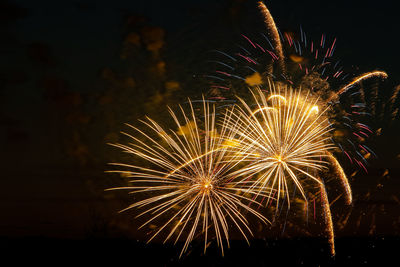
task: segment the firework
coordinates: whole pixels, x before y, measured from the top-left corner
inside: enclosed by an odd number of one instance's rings
[[[354,79],[339,90],[336,94],[332,96],[329,100],[332,100],[334,97],[339,95],[345,92],[350,88],[356,84],[359,83],[364,80],[374,77],[380,77],[384,79],[386,79],[388,76],[386,72],[380,71],[372,71],[374,72],[369,72],[359,76]]]
[[[336,172],[341,183],[346,193],[345,195],[346,197],[346,202],[349,206],[352,202],[352,193],[350,185],[346,175],[343,169],[340,164],[334,156],[329,152],[328,151],[328,156],[327,158]]]
[[[332,127],[328,120],[328,106],[317,98],[313,98],[309,93],[279,84],[270,83],[270,87],[266,90],[257,89],[251,91],[253,99],[250,104],[239,97],[241,104],[232,109],[227,111],[228,115],[224,126],[232,130],[235,145],[229,147],[231,154],[235,155],[240,154],[242,158],[230,159],[228,161],[241,160],[241,168],[234,170],[231,175],[240,182],[251,182],[257,192],[264,192],[261,203],[272,203],[270,197],[274,197],[276,214],[286,199],[288,211],[290,207],[290,197],[294,198],[297,188],[304,201],[304,208],[308,209],[309,194],[312,196],[315,216],[315,203],[316,197],[313,192],[315,191],[321,195],[321,205],[325,228],[331,249],[331,254],[335,255],[334,232],[331,212],[324,180],[321,175],[328,174],[328,170],[334,173],[333,178],[338,179],[344,190],[347,205],[352,203],[352,194],[350,185],[346,175],[339,163],[330,151],[334,148],[331,136]],[[267,197],[262,188],[268,189],[270,193]],[[339,195],[334,202],[342,195]]]
[[[329,123],[324,116],[325,110],[319,111],[317,99],[313,99],[308,95],[303,95],[300,90],[296,91],[290,88],[272,87],[271,94],[266,95],[259,89],[252,92],[254,105],[250,106],[246,102],[239,98],[242,105],[231,111],[231,119],[226,121],[226,127],[231,128],[236,135],[235,141],[237,145],[229,148],[233,150],[237,150],[235,154],[242,154],[240,161],[248,163],[240,169],[234,171],[231,175],[235,177],[241,177],[241,181],[252,180],[254,186],[262,188],[271,188],[276,189],[270,193],[277,191],[277,207],[282,196],[287,199],[287,204],[290,205],[290,192],[294,186],[298,188],[303,198],[307,200],[302,184],[311,182],[322,183],[315,174],[326,168],[327,161],[322,159],[327,157],[328,150],[333,148],[329,136]]]
[[[138,137],[125,133],[134,142],[128,145],[120,144],[113,145],[147,162],[151,166],[116,163],[112,164],[124,169],[111,171],[121,173],[131,178],[131,186],[115,188],[111,190],[124,189],[143,197],[122,211],[137,208],[143,211],[136,217],[145,216],[149,217],[141,227],[158,221],[159,225],[148,241],[166,231],[164,242],[170,239],[175,239],[175,243],[181,238],[185,240],[182,250],[181,255],[186,251],[191,241],[200,235],[204,235],[204,252],[206,248],[209,237],[213,232],[223,255],[224,251],[224,239],[229,248],[229,232],[231,227],[237,229],[248,242],[247,235],[252,233],[248,225],[248,215],[252,214],[266,224],[268,221],[264,216],[250,207],[251,203],[257,203],[254,199],[254,187],[250,188],[246,183],[233,182],[228,176],[230,170],[236,166],[240,160],[229,162],[225,161],[227,150],[231,145],[224,140],[232,139],[230,130],[224,127],[218,132],[216,128],[215,115],[215,110],[204,102],[204,121],[199,121],[196,116],[192,105],[190,102],[190,115],[186,115],[185,110],[181,107],[183,119],[180,120],[176,114],[170,110],[170,113],[178,128],[178,132],[171,130],[167,132],[157,123],[149,118],[143,122],[150,130],[155,137],[137,128],[130,126],[142,137]],[[200,125],[204,126],[202,131]]]
[[[329,42],[324,33],[317,42],[310,40],[301,28],[298,41],[292,33],[280,33],[266,5],[259,1],[258,6],[267,28],[267,35],[261,34],[262,41],[243,35],[244,41],[251,46],[248,50],[239,45],[240,51],[231,56],[221,51],[216,51],[224,60],[212,60],[219,67],[213,74],[204,76],[212,79],[210,100],[222,103],[226,111],[217,130],[215,111],[203,100],[203,120],[199,120],[190,104],[191,112],[188,116],[181,107],[183,121],[174,112],[170,111],[179,131],[166,131],[157,123],[149,118],[143,122],[153,134],[148,134],[139,129],[132,127],[141,137],[126,134],[135,142],[128,145],[118,144],[114,145],[148,163],[147,165],[113,164],[124,169],[115,171],[131,178],[131,186],[115,188],[129,190],[142,198],[123,210],[135,208],[142,210],[138,217],[145,216],[149,217],[141,227],[158,221],[159,223],[149,241],[165,233],[164,242],[172,239],[185,241],[180,255],[187,250],[191,241],[204,235],[204,252],[211,234],[215,237],[223,255],[225,242],[229,247],[229,233],[233,227],[248,241],[247,235],[252,234],[247,216],[253,215],[265,223],[269,222],[264,215],[250,207],[252,203],[261,206],[274,202],[276,215],[286,202],[288,210],[296,192],[300,192],[307,219],[310,195],[313,202],[315,219],[317,194],[321,194],[320,203],[332,254],[335,254],[334,237],[334,228],[324,175],[338,179],[344,190],[346,204],[351,204],[353,200],[351,186],[343,169],[334,152],[342,152],[354,166],[367,172],[367,159],[375,153],[365,145],[365,141],[374,131],[362,121],[379,109],[374,104],[367,107],[368,95],[362,84],[372,78],[388,78],[384,71],[373,71],[358,76],[346,83],[347,75],[334,57],[336,38]],[[399,86],[388,103],[392,118],[400,116],[395,105],[398,101]],[[221,94],[221,90],[237,97],[239,104],[233,104]],[[244,87],[252,87],[250,94],[239,90]],[[378,94],[376,90],[370,93],[374,99]],[[349,218],[349,214],[343,220],[344,225]]]
[[[284,56],[283,52],[281,42],[278,31],[273,18],[271,14],[265,4],[261,1],[259,2],[258,3],[258,7],[264,19],[264,22],[268,30],[270,36],[272,40],[273,44],[272,44],[277,54],[276,57],[279,62],[279,65],[284,75],[285,71]],[[271,54],[272,57],[275,54]]]
[[[303,198],[305,190],[312,195],[315,188],[306,186],[307,181],[317,181],[324,164],[333,171],[327,177],[337,179],[342,186],[346,204],[351,204],[353,200],[350,184],[342,167],[341,158],[347,159],[353,169],[353,174],[361,170],[368,173],[368,159],[377,157],[367,143],[376,130],[377,135],[382,134],[382,122],[394,123],[400,116],[398,107],[400,87],[395,88],[390,98],[386,101],[378,82],[388,77],[386,72],[377,70],[354,76],[341,65],[341,59],[336,58],[335,53],[337,40],[324,34],[317,40],[310,38],[301,27],[298,33],[280,32],[265,3],[257,2],[267,30],[267,34],[253,35],[243,35],[238,52],[227,56],[221,53],[218,69],[213,75],[217,78],[210,81],[213,94],[219,93],[219,99],[230,99],[239,94],[243,108],[238,110],[243,114],[232,124],[243,125],[235,127],[241,134],[241,142],[249,146],[248,150],[241,148],[247,154],[245,160],[249,166],[240,170],[236,170],[235,174],[254,180],[257,185],[269,184],[282,193],[277,196],[284,195],[289,200],[289,191],[299,188]],[[287,95],[280,93],[276,94],[268,85],[271,80],[276,84],[285,84],[294,88],[301,88],[301,97],[306,98],[319,99],[312,108],[315,114],[322,110],[331,130],[324,136],[329,137],[325,144],[330,144],[336,148],[329,151],[325,150],[317,169],[307,168],[308,180],[303,178],[293,179],[289,172],[282,173],[276,166],[283,166],[281,156],[268,143],[262,144],[271,153],[267,160],[261,161],[255,146],[260,145],[264,132],[260,130],[252,132],[250,129],[254,120],[272,120],[279,112],[287,101]],[[267,95],[279,95],[268,101],[276,101],[275,106],[270,103],[266,106],[247,92],[247,88],[267,88]],[[265,132],[270,131],[266,126],[259,123],[258,128],[266,128]],[[294,186],[287,185],[284,181],[292,181]],[[283,128],[280,124],[269,128]],[[244,140],[252,135],[247,144]],[[377,127],[370,127],[371,121]],[[253,166],[258,166],[258,173]],[[326,212],[326,207],[328,202],[322,210]],[[226,106],[226,100],[221,103]],[[217,88],[224,88],[218,92]],[[273,143],[274,139],[267,141]]]
[[[331,250],[330,249],[331,255],[335,255],[334,233],[333,225],[330,207],[326,190],[324,183],[321,183],[320,186],[321,199],[321,203],[323,211],[324,221],[325,221],[326,229],[328,237]]]
[[[258,6],[268,33],[257,36],[243,36],[239,51],[231,56],[221,52],[221,60],[218,64],[218,69],[213,75],[210,92],[217,94],[219,99],[232,98],[232,93],[251,103],[252,99],[248,97],[247,87],[265,86],[271,79],[277,82],[283,82],[310,94],[318,96],[321,102],[320,107],[329,107],[327,114],[333,129],[331,137],[333,142],[338,149],[348,160],[354,168],[367,171],[367,158],[374,155],[373,151],[369,149],[366,143],[374,130],[368,126],[373,112],[378,112],[374,100],[379,93],[377,88],[368,94],[373,99],[366,99],[365,95],[366,91],[362,84],[377,78],[384,79],[388,76],[384,71],[372,71],[354,77],[348,82],[351,73],[347,73],[341,63],[340,59],[335,58],[336,38],[330,38],[323,33],[319,40],[314,40],[308,36],[300,26],[300,33],[280,32],[273,19],[270,12],[264,3],[258,1]],[[398,95],[394,92],[393,97],[385,109],[391,109],[391,118],[398,118],[400,113],[394,104]],[[274,64],[278,64],[278,68],[274,68]]]

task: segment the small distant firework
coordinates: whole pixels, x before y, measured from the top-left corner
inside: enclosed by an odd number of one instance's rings
[[[397,134],[399,130],[400,123],[399,111],[400,101],[399,94],[400,86],[395,86],[391,88],[387,85],[379,90],[378,83],[368,83],[360,83],[356,85],[359,89],[360,95],[365,101],[365,111],[368,115],[368,124],[373,133],[369,132],[372,140],[368,145],[371,149],[362,144],[368,150],[363,153],[366,158],[374,157],[374,168],[370,170],[368,168],[369,175],[365,176],[356,169],[351,175],[355,178],[360,177],[360,179],[353,179],[353,188],[361,188],[364,190],[354,190],[354,198],[357,199],[357,208],[352,211],[344,220],[349,222],[347,225],[339,222],[339,229],[344,228],[344,232],[353,229],[354,233],[368,235],[398,233],[399,226],[398,199],[399,195],[396,189],[398,186],[398,179],[392,179],[399,176],[396,167],[398,164],[398,158],[396,159],[400,147]]]
[[[215,126],[215,110],[204,102],[204,121],[199,122],[190,103],[191,114],[187,115],[181,107],[183,120],[179,120],[178,116],[170,110],[170,113],[178,128],[177,132],[171,130],[167,132],[157,123],[149,118],[143,122],[151,131],[155,137],[131,126],[141,137],[137,137],[124,133],[135,142],[129,145],[119,144],[113,144],[122,150],[150,163],[151,167],[117,163],[112,164],[124,169],[111,171],[123,174],[130,179],[131,186],[114,188],[109,190],[124,189],[144,198],[127,207],[124,211],[134,208],[143,209],[137,217],[148,215],[149,219],[140,227],[156,222],[160,223],[149,241],[164,232],[168,233],[163,242],[175,238],[175,243],[182,237],[185,241],[180,255],[186,251],[191,241],[200,235],[204,235],[204,252],[212,231],[223,254],[224,250],[223,246],[224,240],[229,247],[229,232],[230,228],[236,228],[247,241],[247,234],[252,234],[247,218],[250,213],[265,223],[269,222],[263,215],[250,207],[251,202],[257,204],[253,197],[255,188],[250,188],[246,182],[233,182],[228,175],[231,169],[237,165],[237,161],[227,162],[226,158],[227,148],[231,145],[224,141],[230,139],[231,134],[228,128],[223,127],[219,133]],[[204,124],[203,130],[199,127]]]

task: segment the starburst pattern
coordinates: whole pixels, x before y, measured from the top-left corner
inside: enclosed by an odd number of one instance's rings
[[[236,107],[233,111],[229,111],[231,119],[226,121],[227,125],[236,135],[236,146],[232,146],[231,150],[237,150],[235,154],[240,154],[244,157],[239,160],[248,163],[231,174],[236,177],[241,177],[242,180],[252,180],[255,187],[275,188],[270,193],[277,192],[277,207],[282,196],[284,196],[290,206],[290,199],[289,192],[292,184],[299,189],[304,199],[307,200],[302,184],[313,182],[317,184],[321,182],[315,174],[327,167],[326,157],[329,149],[333,148],[328,135],[330,129],[328,121],[324,116],[324,111],[319,111],[316,99],[311,99],[309,95],[303,95],[300,90],[296,91],[289,88],[274,88],[270,89],[271,94],[266,94],[259,89],[252,91],[254,105],[250,106],[240,98],[241,106]]]
[[[224,240],[229,247],[229,232],[230,228],[236,228],[247,241],[247,234],[252,234],[247,218],[250,213],[265,223],[269,222],[263,215],[250,207],[250,203],[257,203],[252,196],[256,187],[251,187],[245,182],[235,182],[227,175],[241,160],[226,161],[226,154],[230,145],[225,141],[231,139],[232,132],[225,126],[217,133],[215,118],[215,110],[204,102],[204,120],[199,122],[190,103],[191,112],[188,116],[181,107],[183,120],[180,120],[176,114],[170,110],[171,115],[179,130],[177,131],[170,130],[168,134],[159,124],[149,118],[143,122],[151,131],[155,137],[137,128],[130,126],[146,140],[124,133],[135,142],[129,145],[119,144],[113,145],[150,163],[151,167],[117,163],[112,164],[124,168],[123,170],[115,170],[111,172],[122,173],[131,178],[132,186],[114,188],[110,190],[123,189],[142,196],[142,200],[135,202],[124,210],[135,208],[143,210],[138,216],[149,216],[149,218],[141,227],[157,220],[160,224],[149,240],[150,241],[164,231],[167,235],[163,242],[174,238],[176,243],[181,237],[185,240],[181,254],[186,251],[190,242],[200,234],[204,235],[204,250],[206,250],[208,239],[212,231],[222,252]],[[204,130],[200,130],[200,124],[204,125]],[[263,189],[263,195],[267,190]]]

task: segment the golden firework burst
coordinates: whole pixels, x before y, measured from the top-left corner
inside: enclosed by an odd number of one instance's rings
[[[303,95],[300,90],[296,91],[288,87],[283,88],[273,86],[267,95],[259,89],[252,91],[254,105],[250,105],[240,98],[241,105],[228,112],[230,120],[225,121],[225,127],[230,129],[235,135],[237,145],[229,148],[232,155],[241,155],[240,161],[248,164],[232,172],[232,177],[240,177],[240,182],[252,180],[255,188],[273,188],[270,193],[277,192],[277,208],[281,197],[285,197],[290,206],[289,188],[291,183],[298,188],[305,200],[307,200],[302,184],[311,182],[322,183],[316,173],[325,168],[328,163],[325,159],[329,149],[333,148],[328,134],[330,130],[328,120],[324,116],[324,110],[319,113],[318,99],[313,99],[308,95]]]
[[[140,138],[130,134],[124,133],[134,141],[130,145],[118,144],[113,145],[149,163],[151,167],[117,163],[112,164],[124,168],[111,171],[121,173],[130,178],[130,186],[113,188],[109,190],[125,189],[137,194],[141,194],[143,199],[132,204],[122,211],[134,208],[143,210],[137,217],[144,216],[149,217],[141,227],[150,223],[159,222],[149,241],[166,231],[164,242],[170,239],[175,239],[175,244],[179,239],[184,239],[184,244],[180,255],[186,251],[190,242],[199,235],[204,235],[204,251],[206,250],[209,237],[212,231],[223,254],[224,250],[224,239],[229,248],[229,228],[236,228],[248,242],[247,235],[252,234],[247,218],[250,213],[265,223],[269,222],[264,216],[250,207],[250,203],[259,203],[254,200],[255,190],[259,190],[257,186],[251,186],[245,182],[234,182],[228,174],[241,160],[226,161],[226,155],[231,145],[224,140],[232,139],[232,133],[229,128],[224,127],[218,132],[216,128],[215,115],[215,109],[204,102],[203,109],[204,120],[199,121],[195,114],[192,104],[190,102],[190,115],[186,114],[181,106],[182,120],[170,109],[170,113],[176,124],[178,131],[171,130],[167,131],[150,118],[143,122],[155,137],[137,128],[129,126],[139,133]],[[201,131],[200,124],[205,127]]]

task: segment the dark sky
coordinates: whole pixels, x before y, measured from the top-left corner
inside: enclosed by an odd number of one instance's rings
[[[1,2],[1,30],[5,38],[1,45],[1,98],[0,119],[1,123],[2,171],[0,236],[43,236],[67,238],[72,237],[83,238],[90,232],[96,218],[109,222],[122,218],[113,211],[122,204],[113,198],[114,204],[110,206],[104,197],[102,189],[113,184],[102,175],[108,161],[106,153],[104,136],[108,135],[109,129],[102,125],[102,111],[98,111],[95,100],[110,90],[101,75],[103,68],[110,68],[120,76],[141,72],[140,62],[155,60],[144,51],[131,61],[122,61],[120,55],[127,32],[136,30],[127,26],[126,21],[130,15],[146,17],[145,25],[162,28],[165,32],[165,44],[162,51],[164,60],[171,63],[172,68],[185,71],[167,74],[167,79],[183,80],[182,85],[194,84],[193,75],[197,75],[196,63],[204,61],[204,51],[220,46],[226,47],[233,43],[232,36],[253,31],[252,1],[137,1],[37,1],[9,0]],[[376,69],[387,70],[391,86],[398,84],[400,75],[398,47],[399,42],[398,31],[400,24],[396,14],[395,1],[364,1],[360,4],[353,1],[304,1],[275,0],[266,2],[277,23],[282,29],[297,30],[300,24],[306,31],[318,35],[322,33],[337,37],[337,49],[343,57],[343,64],[360,67],[360,72]],[[91,117],[90,122],[83,126],[75,122],[70,125],[64,120],[77,111],[84,122],[86,115]],[[140,105],[149,99],[139,97],[147,94],[138,91],[138,99],[132,99],[131,106]],[[110,125],[122,125],[125,119],[117,114]],[[136,74],[135,79],[136,84],[145,83],[147,78]],[[71,142],[81,148],[71,152],[67,148]],[[121,107],[116,106],[109,109],[118,113]],[[137,111],[132,117],[144,115],[142,111]],[[80,155],[90,158],[81,160]],[[90,152],[79,152],[86,149]]]

